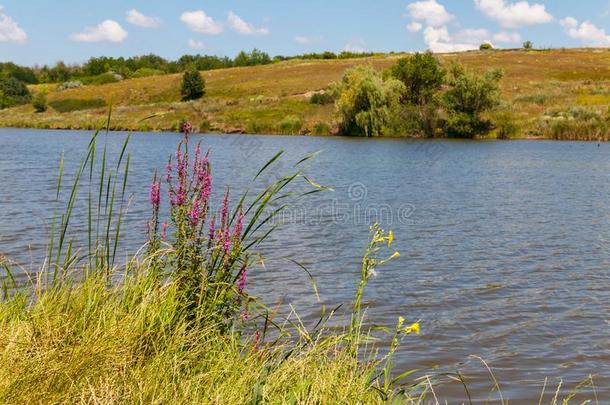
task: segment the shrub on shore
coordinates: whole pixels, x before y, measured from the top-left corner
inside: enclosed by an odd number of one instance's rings
[[[481,76],[468,71],[460,65],[454,65],[451,74],[448,84],[448,90],[443,93],[443,104],[448,116],[446,126],[446,132],[450,137],[465,138],[471,138],[489,130],[491,124],[480,117],[482,113],[495,109],[500,103],[499,81],[503,75],[500,70],[491,70]]]
[[[29,103],[31,99],[31,94],[25,83],[12,77],[0,78],[0,109],[2,109]]]
[[[600,140],[607,141],[610,137],[610,120],[605,115],[598,111],[593,109],[579,107],[566,110],[557,109],[547,111],[544,116],[539,119],[535,128],[536,135],[558,140],[582,140],[595,141]]]
[[[184,73],[181,86],[181,90],[182,100],[185,101],[195,100],[201,98],[205,93],[205,81],[198,70],[194,68],[188,70]]]
[[[404,85],[396,79],[389,79],[384,81],[380,74],[371,67],[362,65],[347,70],[338,86],[340,94],[336,102],[336,109],[341,118],[341,132],[350,135],[368,136],[369,137],[382,135],[389,121],[391,110],[397,105],[404,90]]]
[[[46,93],[44,92],[40,92],[35,95],[33,99],[32,104],[36,112],[41,113],[46,111],[48,107]]]

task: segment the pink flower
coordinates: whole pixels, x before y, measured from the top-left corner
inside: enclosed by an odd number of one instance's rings
[[[192,206],[190,211],[189,212],[189,217],[192,225],[195,226],[198,224],[199,220],[200,213],[200,209],[199,200],[195,199]]]
[[[227,191],[224,196],[221,207],[221,223],[222,229],[227,229],[228,227],[229,202],[229,192]]]
[[[154,179],[152,183],[151,184],[150,195],[150,199],[153,206],[156,210],[159,207],[160,203],[160,182],[156,181],[156,174]]]
[[[236,286],[239,293],[243,293],[245,289],[247,280],[247,268],[243,268],[241,273],[237,281]]]
[[[182,132],[186,135],[190,134],[192,132],[193,128],[191,124],[188,122],[186,121],[182,123],[181,128],[181,132]]]
[[[233,232],[233,236],[236,240],[240,240],[243,228],[243,223],[244,217],[243,213],[240,209],[238,213],[236,222],[234,226]]]

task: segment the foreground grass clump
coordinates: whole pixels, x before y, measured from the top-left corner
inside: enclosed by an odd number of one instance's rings
[[[266,343],[259,332],[248,335],[237,332],[222,334],[214,327],[191,322],[182,302],[181,293],[176,282],[160,285],[149,275],[137,273],[109,288],[106,277],[91,275],[80,282],[66,283],[52,290],[38,290],[34,298],[22,293],[0,304],[0,401],[4,403],[58,403],[62,402],[103,403],[113,402],[132,403],[243,403],[258,400],[275,403],[301,401],[314,403],[367,402],[379,402],[379,396],[369,385],[375,363],[360,363],[346,350],[342,336],[331,336],[304,343],[304,347]]]

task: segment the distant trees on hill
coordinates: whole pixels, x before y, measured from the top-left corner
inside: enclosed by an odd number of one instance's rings
[[[79,81],[86,84],[100,84],[108,81],[109,73],[117,77],[126,78],[141,77],[161,74],[182,73],[192,67],[202,71],[234,67],[264,65],[291,59],[343,59],[373,56],[373,53],[363,53],[343,52],[336,54],[332,52],[312,53],[287,57],[283,56],[272,57],[267,53],[254,48],[251,52],[242,51],[234,58],[209,55],[184,55],[173,61],[154,54],[130,57],[93,57],[84,63],[70,65],[60,61],[51,67],[47,65],[30,67],[20,66],[12,62],[0,63],[0,79],[7,78],[12,78],[27,84],[50,83],[62,83],[70,81]],[[97,79],[97,76],[107,75],[103,78]]]

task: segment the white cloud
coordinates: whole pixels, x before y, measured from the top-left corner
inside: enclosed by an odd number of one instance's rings
[[[454,19],[454,16],[448,13],[443,5],[438,3],[436,0],[424,0],[411,3],[407,7],[410,16],[413,20],[425,22],[427,26],[436,27],[440,27],[445,25]]]
[[[502,31],[502,32],[495,33],[493,37],[494,41],[501,43],[517,43],[521,41],[522,39],[520,34],[516,32],[510,32]]]
[[[4,7],[0,6],[0,42],[24,43],[27,39],[27,35],[25,31],[10,17],[2,12],[3,8]]]
[[[223,32],[224,28],[221,23],[216,22],[213,18],[209,17],[203,10],[197,10],[195,11],[185,12],[181,15],[180,19],[185,23],[190,30],[196,32],[204,34],[213,35],[217,35]]]
[[[231,10],[228,15],[228,22],[231,28],[235,31],[241,34],[248,35],[256,35],[254,34],[266,35],[270,33],[267,27],[256,28],[251,24],[245,21]]]
[[[118,22],[111,20],[106,20],[93,27],[86,27],[82,32],[73,34],[69,37],[74,41],[85,42],[106,42],[119,43],[124,41],[128,37],[128,33],[122,27]]]
[[[359,53],[363,53],[368,51],[367,45],[364,40],[360,39],[355,39],[350,41],[345,45],[345,46],[343,50],[347,52]]]
[[[424,31],[424,41],[430,51],[439,53],[452,52],[458,52],[478,49],[481,42],[486,42],[482,40],[483,34],[488,32],[485,30],[463,30],[454,35],[450,35],[447,26],[438,27],[428,26]]]
[[[610,46],[610,36],[606,33],[605,29],[599,28],[590,22],[586,21],[579,23],[574,17],[568,17],[561,20],[560,23],[568,35],[572,38],[580,40],[583,44],[593,46],[601,46],[603,47]]]
[[[321,36],[313,36],[315,37],[309,36],[299,36],[295,37],[295,42],[302,45],[310,45],[318,43],[322,41],[323,37]]]
[[[506,28],[516,28],[540,24],[547,23],[553,20],[553,16],[547,12],[544,5],[537,3],[531,4],[527,1],[520,1],[513,3],[503,0],[474,0],[475,6],[489,18],[497,22],[502,26]]]
[[[126,14],[126,18],[128,22],[137,26],[148,28],[158,28],[161,24],[161,19],[157,17],[147,16],[141,13],[135,9],[131,9]]]
[[[189,39],[188,42],[188,46],[193,49],[197,49],[202,50],[207,49],[207,44],[201,40]]]
[[[408,31],[413,32],[418,32],[422,30],[423,26],[421,23],[415,21],[410,23],[409,23],[406,27]]]

